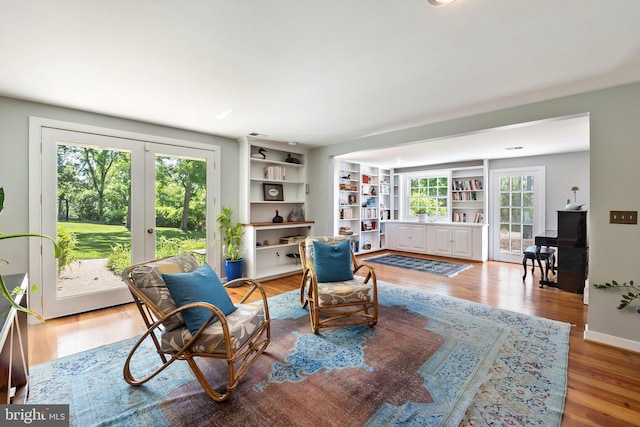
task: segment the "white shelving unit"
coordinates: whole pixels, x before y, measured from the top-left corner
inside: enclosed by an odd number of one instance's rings
[[[379,183],[380,179],[379,174],[379,168],[367,165],[360,165],[360,199],[361,203],[360,228],[360,242],[359,253],[380,250],[380,212]]]
[[[486,205],[485,188],[486,179],[485,172],[486,168],[481,166],[471,168],[459,169],[453,170],[451,176],[451,222],[460,222],[484,224],[485,220]]]
[[[355,253],[362,253],[378,250],[383,247],[385,240],[385,231],[384,222],[380,217],[385,215],[380,208],[383,199],[387,205],[391,204],[389,171],[384,171],[382,176],[378,167],[336,159],[335,170],[335,199],[337,203],[335,215],[335,234],[349,235]],[[381,175],[385,182],[385,195],[381,196]],[[389,207],[387,215],[392,215]]]
[[[245,276],[260,279],[282,276],[295,273],[301,270],[298,253],[298,241],[311,234],[313,223],[306,216],[306,196],[307,192],[306,169],[306,152],[288,146],[284,143],[246,138],[240,138],[240,219],[246,228],[244,239],[245,251]],[[294,218],[288,218],[294,209],[304,215],[304,221]],[[273,222],[276,216],[281,216],[284,222]],[[287,158],[296,159],[288,162]]]
[[[379,197],[380,239],[380,248],[384,248],[387,247],[387,222],[392,219],[393,206],[392,189],[392,171],[389,169],[379,169]]]

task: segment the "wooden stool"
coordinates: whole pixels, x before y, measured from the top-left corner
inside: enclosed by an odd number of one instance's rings
[[[535,262],[537,261],[544,281],[548,280],[548,273],[550,268],[555,275],[555,249],[547,247],[540,247],[533,245],[527,248],[524,252],[522,262],[524,270],[523,280],[525,280],[527,273],[527,261],[529,258],[532,262],[532,276],[535,270]],[[541,260],[545,260],[545,269],[543,270]]]

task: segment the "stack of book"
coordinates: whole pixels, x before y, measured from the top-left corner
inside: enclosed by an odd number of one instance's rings
[[[339,228],[339,235],[352,235],[353,233],[353,232],[350,227],[346,226]]]

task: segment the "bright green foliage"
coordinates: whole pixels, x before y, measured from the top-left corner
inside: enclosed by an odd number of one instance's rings
[[[60,250],[60,256],[58,260],[58,273],[62,272],[66,267],[76,260],[76,257],[74,251],[77,244],[77,240],[75,234],[65,229],[62,225],[58,225],[57,230],[57,239]]]
[[[223,239],[224,243],[222,250],[225,259],[236,260],[242,258],[242,237],[245,231],[243,223],[234,223],[232,219],[232,209],[227,207],[222,207],[222,213],[218,215],[216,219],[219,225],[219,229],[224,235]]]

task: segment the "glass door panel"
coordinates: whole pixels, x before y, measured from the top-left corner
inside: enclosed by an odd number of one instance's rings
[[[494,259],[503,261],[520,262],[525,249],[534,244],[534,238],[536,233],[544,230],[544,218],[542,214],[544,195],[544,171],[533,170],[506,172],[496,171],[492,172],[492,180],[494,184],[494,223],[498,223],[498,227],[494,229],[493,245]]]

